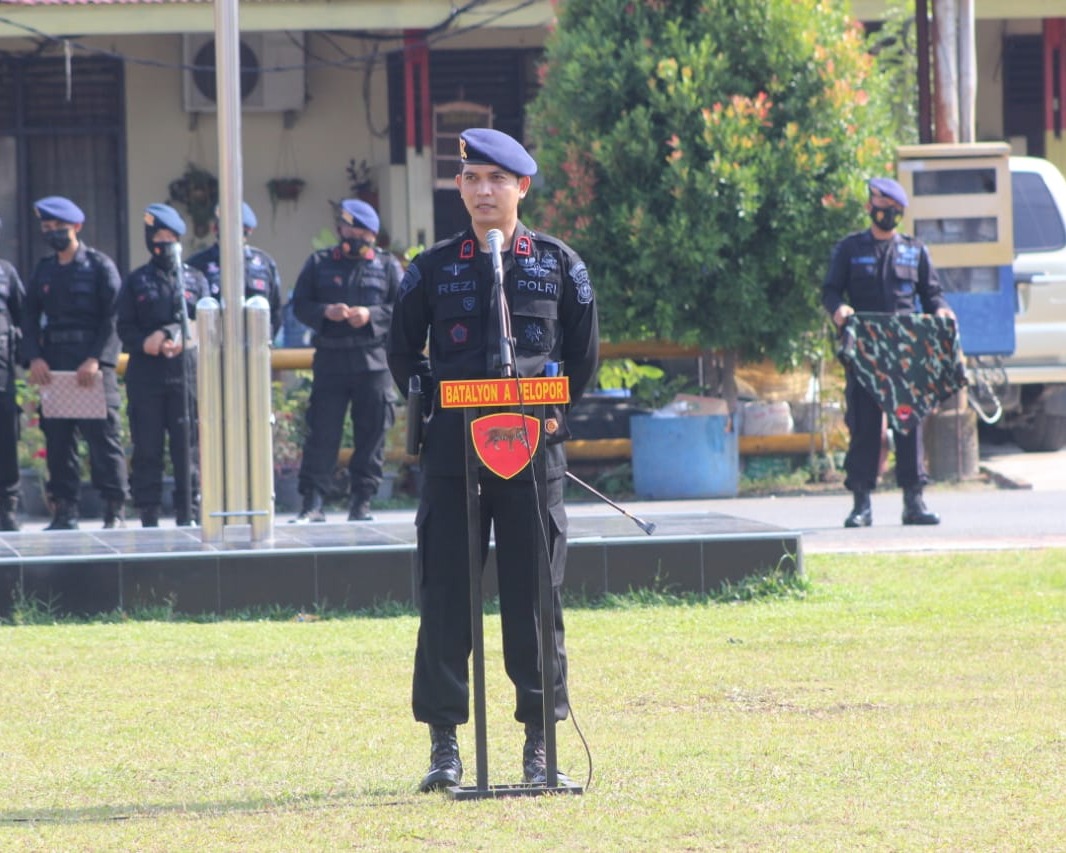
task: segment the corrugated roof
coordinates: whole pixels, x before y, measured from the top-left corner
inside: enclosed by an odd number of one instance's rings
[[[213,0],[0,0],[0,8],[7,6],[39,7],[58,6],[126,5],[212,5]]]
[[[43,7],[51,6],[81,6],[104,5],[212,5],[214,0],[0,0],[0,8],[7,6]]]

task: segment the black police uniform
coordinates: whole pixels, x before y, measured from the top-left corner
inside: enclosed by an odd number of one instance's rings
[[[127,278],[118,299],[117,320],[118,334],[129,357],[125,376],[128,401],[128,416],[133,447],[130,481],[134,503],[144,518],[155,520],[162,498],[165,441],[169,436],[169,448],[174,478],[174,503],[177,522],[183,525],[193,520],[184,516],[186,469],[193,489],[190,505],[195,518],[198,488],[195,349],[184,349],[177,356],[149,355],[144,350],[145,339],[162,329],[168,339],[177,340],[181,338],[181,322],[178,307],[180,299],[190,318],[195,318],[197,300],[207,295],[208,283],[201,272],[185,263],[181,269],[182,293],[176,293],[176,275],[152,262],[135,269]],[[185,420],[185,402],[182,395],[188,391],[189,425]]]
[[[243,246],[243,258],[245,278],[245,299],[260,295],[269,301],[270,309],[271,337],[276,337],[282,323],[281,281],[277,266],[273,258],[265,252],[255,247]],[[221,293],[220,246],[215,244],[191,256],[186,263],[200,271],[205,276],[208,286],[207,294],[219,301]]]
[[[480,252],[474,232],[469,230],[422,253],[407,270],[394,314],[389,343],[389,363],[398,386],[407,390],[410,376],[420,375],[423,390],[436,407],[427,425],[421,459],[425,478],[417,519],[421,614],[413,683],[414,719],[435,726],[462,724],[468,719],[469,595],[463,410],[440,410],[435,391],[441,380],[498,377],[498,325],[491,295],[493,276],[490,254]],[[511,248],[504,255],[504,283],[511,314],[519,376],[543,375],[547,361],[562,363],[575,402],[595,374],[598,354],[598,323],[593,292],[585,265],[575,252],[558,239],[531,231],[518,223]],[[516,720],[539,728],[543,719],[538,640],[537,565],[540,537],[531,465],[509,480],[483,469],[480,475],[481,553],[487,555],[490,524],[494,525],[505,664],[516,691]],[[551,567],[555,616],[556,680],[556,720],[566,717],[564,629],[560,593],[565,563],[567,521],[562,499],[566,460],[561,440],[566,434],[562,411],[557,411],[558,431],[544,434],[548,483],[537,484],[548,493]],[[422,352],[429,332],[429,358]]]
[[[120,399],[116,370],[120,346],[115,327],[115,304],[122,281],[113,261],[102,253],[80,242],[72,261],[62,265],[55,254],[39,260],[28,286],[23,327],[23,354],[26,364],[43,357],[51,370],[74,371],[90,356],[99,362],[107,405],[107,416],[103,419],[59,419],[42,417],[41,426],[46,438],[49,479],[46,489],[53,499],[68,507],[75,517],[80,488],[80,467],[75,430],[84,437],[89,447],[91,480],[113,512],[126,499],[127,467],[122,440],[119,410]]]
[[[403,269],[390,253],[374,247],[372,257],[349,258],[337,247],[318,251],[309,257],[297,279],[291,300],[295,317],[314,331],[313,383],[307,414],[308,431],[298,476],[299,492],[305,496],[329,494],[341,442],[346,412],[351,409],[354,446],[349,465],[352,507],[369,500],[375,495],[382,480],[386,434],[394,422],[394,390],[386,359],[385,343]],[[370,321],[360,328],[324,318],[327,305],[337,303],[369,308]]]
[[[22,307],[25,296],[24,286],[15,268],[7,261],[0,258],[0,530],[18,530],[13,516],[18,502],[20,483],[18,452],[21,413],[16,400],[16,367],[19,362],[19,341],[21,336]]]
[[[846,236],[835,246],[822,290],[822,304],[831,315],[846,301],[855,311],[900,314],[920,312],[931,313],[949,306],[943,296],[938,276],[924,244],[909,235],[895,234],[887,240],[878,241],[869,229]],[[846,379],[846,421],[850,435],[849,448],[845,459],[846,487],[853,492],[872,492],[876,486],[880,459],[883,412],[875,398],[862,388],[849,370]],[[922,432],[920,424],[906,435],[895,435],[896,483],[903,489],[921,488],[927,481],[922,454]]]

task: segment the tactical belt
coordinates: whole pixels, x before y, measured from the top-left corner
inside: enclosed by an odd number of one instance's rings
[[[353,337],[317,337],[313,342],[316,349],[329,350],[344,350],[361,348],[372,346],[377,343],[376,341],[366,342],[357,339]]]
[[[51,344],[80,343],[90,342],[96,339],[96,332],[85,330],[46,330],[45,335],[46,341]]]

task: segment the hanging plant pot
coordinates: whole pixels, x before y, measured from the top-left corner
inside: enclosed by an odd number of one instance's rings
[[[287,201],[296,201],[301,193],[305,185],[305,180],[298,178],[292,177],[290,178],[274,178],[267,182],[267,186],[272,202]]]
[[[208,233],[218,201],[218,181],[210,172],[190,163],[182,176],[170,182],[168,186],[169,202],[180,204],[186,208],[193,222],[194,235],[201,238]]]

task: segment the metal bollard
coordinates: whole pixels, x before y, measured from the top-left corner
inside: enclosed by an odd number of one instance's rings
[[[197,325],[199,344],[199,355],[197,366],[199,447],[200,460],[202,540],[206,543],[219,543],[223,541],[224,463],[223,409],[222,402],[221,314],[219,303],[214,298],[206,297],[197,302]]]
[[[251,536],[253,541],[267,541],[273,538],[274,520],[274,497],[271,386],[271,360],[270,305],[263,296],[253,296],[244,303],[246,339],[246,367],[248,427],[248,457]]]

